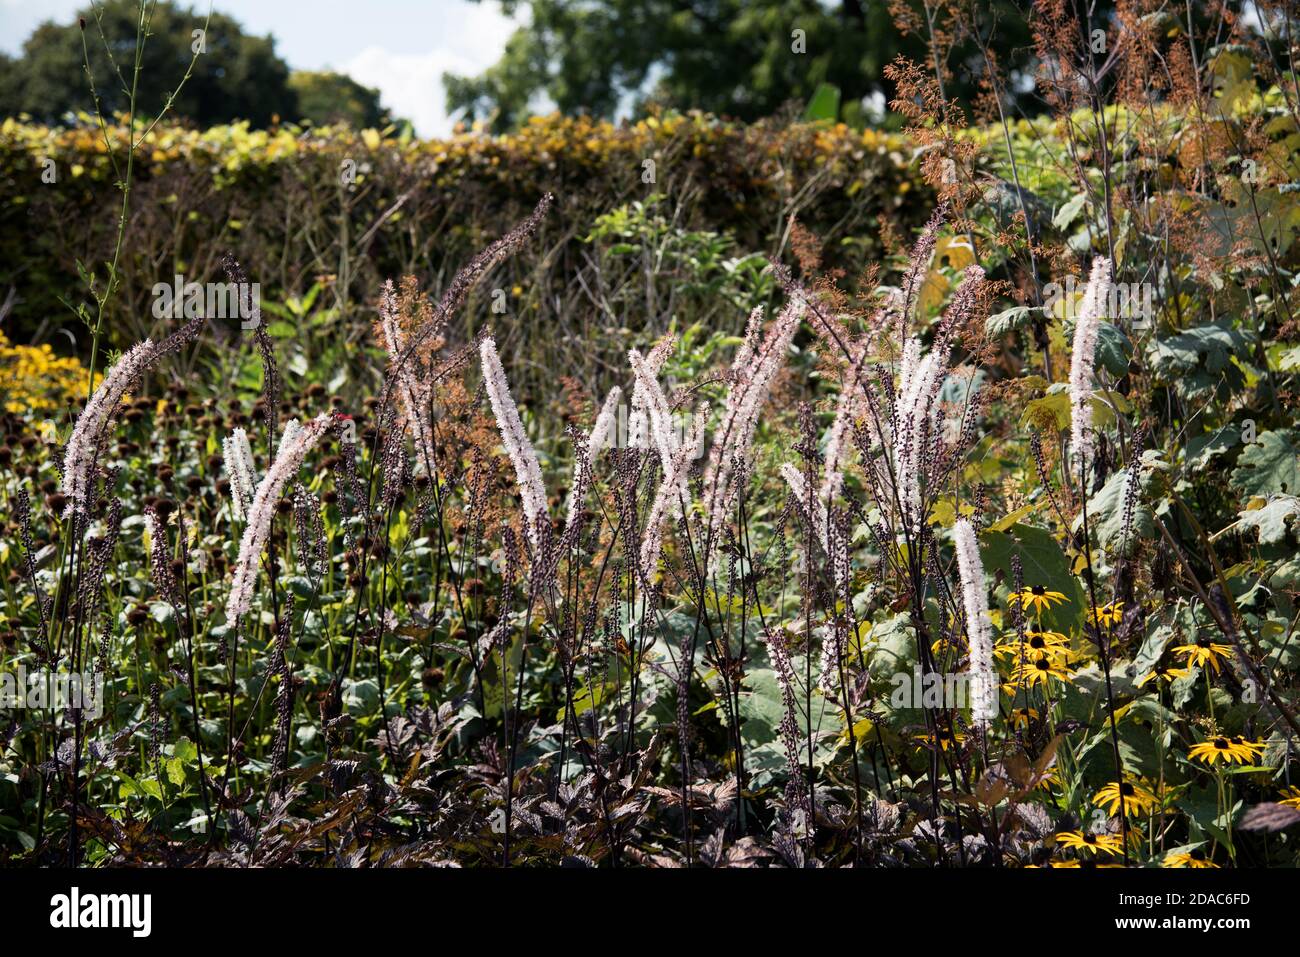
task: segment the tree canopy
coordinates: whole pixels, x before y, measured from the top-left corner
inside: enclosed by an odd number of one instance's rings
[[[382,105],[379,91],[361,84],[346,75],[331,72],[295,71],[290,76],[289,85],[297,98],[297,116],[318,126],[343,122],[357,129],[385,127],[393,118]]]
[[[274,38],[246,34],[236,19],[214,12],[209,20],[203,12],[165,2],[143,4],[147,37],[138,75],[136,110],[143,115],[159,114],[193,62],[193,71],[171,108],[202,126],[243,118],[256,126],[267,126],[276,117],[295,118],[298,103],[287,66],[276,54]],[[24,113],[52,122],[70,111],[94,111],[95,105],[84,66],[88,61],[101,108],[106,114],[128,109],[134,69],[134,49],[143,7],[137,0],[110,0],[82,9],[70,24],[42,23],[25,42],[22,56],[0,62],[0,112],[10,115]]]
[[[808,100],[823,82],[841,90],[845,120],[863,120],[868,98],[890,95],[881,73],[899,53],[921,61],[928,59],[921,31],[900,32],[889,4],[846,0],[833,4],[807,0],[503,0],[503,10],[511,16],[526,6],[530,21],[512,35],[500,60],[478,77],[443,75],[450,109],[470,119],[487,119],[497,128],[508,128],[547,99],[565,113],[584,111],[605,116],[655,103],[677,108],[698,108],[747,120],[768,116],[790,100]],[[1028,47],[1024,18],[993,15],[1014,8],[1014,0],[991,0],[988,6],[992,48],[1007,55]],[[956,77],[948,93],[962,100],[975,93],[970,77]],[[895,5],[911,9],[906,0]]]

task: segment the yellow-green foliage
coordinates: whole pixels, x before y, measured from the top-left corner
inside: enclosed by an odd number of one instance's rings
[[[49,345],[15,345],[0,331],[0,405],[5,411],[18,414],[77,408],[87,395],[87,371],[77,359],[57,356]]]

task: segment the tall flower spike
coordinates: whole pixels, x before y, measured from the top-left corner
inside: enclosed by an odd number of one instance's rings
[[[900,495],[904,521],[916,527],[921,520],[920,512],[921,502],[921,449],[935,401],[946,373],[946,362],[938,353],[930,351],[920,362],[911,377],[907,394],[903,396],[895,445]]]
[[[1109,301],[1111,280],[1109,261],[1101,256],[1095,258],[1076,320],[1072,346],[1069,388],[1071,407],[1071,447],[1077,459],[1076,465],[1082,469],[1092,453],[1092,408],[1091,403],[1096,347],[1101,319],[1105,313]]]
[[[865,343],[854,347],[857,353],[850,362],[836,406],[836,412],[828,438],[824,456],[825,472],[819,498],[828,507],[838,495],[843,485],[843,469],[852,445],[851,436],[856,421],[867,412],[866,401],[863,391],[865,384],[861,375],[866,356]]]
[[[677,449],[677,442],[673,429],[671,411],[666,397],[657,379],[657,373],[637,349],[629,350],[628,357],[636,378],[636,388],[640,390],[641,398],[644,403],[645,415],[653,443],[659,454],[662,468],[666,473],[671,470],[673,455]]]
[[[646,391],[639,378],[634,383],[631,399],[631,405],[627,426],[628,443],[631,448],[646,448],[652,444],[649,427]],[[676,345],[676,337],[670,334],[663,337],[645,354],[644,361],[651,377],[656,381],[664,363]]]
[[[398,323],[398,307],[392,280],[386,280],[381,293],[379,307],[380,328],[384,338],[384,345],[389,354],[391,374],[394,376],[403,425],[411,437],[415,448],[417,473],[431,468],[434,460],[434,448],[427,419],[424,413],[426,395],[414,371],[410,355],[404,355],[405,339]]]
[[[755,345],[758,328],[752,314],[749,331],[731,369],[732,383],[728,390],[723,415],[704,475],[704,507],[708,522],[708,543],[715,544],[738,492],[732,477],[734,463],[748,455],[761,409],[769,394],[773,381],[784,364],[788,350],[804,313],[805,304],[802,298],[795,298],[779,313],[761,342]]]
[[[985,577],[975,532],[969,521],[962,517],[954,525],[954,538],[968,638],[972,719],[979,727],[985,727],[998,713],[997,683],[993,663],[993,642],[988,610]]]
[[[248,521],[242,537],[226,609],[226,621],[232,624],[249,611],[263,549],[270,534],[275,507],[287,482],[296,475],[305,457],[330,427],[332,419],[328,413],[324,413],[294,431],[281,442],[274,461],[258,486],[248,511]]]
[[[292,417],[285,422],[281,436],[280,445],[284,445],[291,444],[295,439],[298,432],[302,427],[300,420],[296,417]]]
[[[246,516],[253,497],[256,484],[254,462],[250,444],[245,430],[237,426],[223,442],[223,452],[225,465],[229,479],[232,511],[235,518],[242,521]]]
[[[622,396],[622,390],[616,386],[610,390],[596,419],[587,441],[585,462],[575,462],[565,528],[567,530],[572,527],[581,508],[582,479],[584,468],[588,483],[594,472],[594,467],[601,453],[611,443],[611,433],[614,428],[618,406]]]
[[[525,519],[525,532],[532,544],[537,547],[537,521],[547,513],[546,495],[541,469],[518,413],[493,338],[489,336],[484,338],[480,346],[480,354],[485,387],[498,425],[504,447],[514,467]]]
[[[642,538],[642,548],[639,567],[646,583],[651,580],[656,570],[662,548],[663,527],[666,521],[679,516],[687,494],[687,474],[692,460],[698,457],[702,449],[705,427],[708,417],[708,409],[705,405],[694,416],[691,429],[682,445],[673,454],[669,467],[665,472],[650,511]]]
[[[780,473],[793,493],[803,512],[806,520],[812,523],[823,551],[830,555],[828,535],[828,514],[824,505],[819,501],[810,496],[804,474],[794,464],[786,462],[780,468]]]
[[[84,513],[89,498],[92,475],[98,447],[104,428],[115,412],[122,398],[160,352],[151,339],[146,339],[125,353],[107,373],[78,418],[66,448],[63,469],[62,492],[68,500],[65,516],[75,511]]]

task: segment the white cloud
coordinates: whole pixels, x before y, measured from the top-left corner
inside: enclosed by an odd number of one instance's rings
[[[442,77],[445,72],[469,75],[478,74],[498,60],[518,22],[503,15],[496,4],[461,5],[456,16],[445,19],[438,47],[424,54],[394,54],[382,46],[370,45],[344,64],[340,70],[363,84],[380,90],[383,104],[398,116],[410,119],[421,138],[444,136],[450,133],[454,121],[447,115]]]

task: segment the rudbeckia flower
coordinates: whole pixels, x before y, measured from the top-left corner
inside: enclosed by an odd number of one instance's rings
[[[1042,654],[1058,657],[1068,656],[1069,644],[1067,637],[1057,632],[1045,631],[1027,631],[1024,636],[1023,649],[1027,659]],[[1021,638],[1013,635],[1012,639],[996,646],[993,653],[998,657],[1019,656],[1022,648]]]
[[[1156,680],[1168,683],[1176,679],[1185,677],[1190,674],[1190,670],[1186,668],[1180,668],[1174,667],[1167,662],[1161,661],[1156,664],[1151,671],[1140,679],[1137,683],[1137,687],[1143,687],[1148,683]]]
[[[1037,709],[1026,707],[1012,709],[1008,717],[1008,721],[1013,728],[1021,728],[1028,729],[1033,721],[1037,721],[1039,717],[1039,713]]]
[[[1228,645],[1217,643],[1206,637],[1199,637],[1195,643],[1178,646],[1172,649],[1174,653],[1183,656],[1185,664],[1189,666],[1195,665],[1203,667],[1208,664],[1216,672],[1220,671],[1221,658],[1232,652],[1232,647]]]
[[[1126,781],[1121,785],[1113,781],[1104,787],[1093,797],[1092,802],[1095,806],[1104,807],[1111,816],[1118,814],[1122,803],[1125,813],[1129,816],[1141,816],[1159,809],[1161,803],[1158,797],[1140,784]]]
[[[1116,856],[1122,853],[1122,837],[1115,835],[1108,835],[1073,831],[1060,833],[1056,835],[1057,842],[1063,846],[1094,854],[1102,853]]]
[[[1195,856],[1193,852],[1181,852],[1175,853],[1171,852],[1164,858],[1162,866],[1166,868],[1220,868],[1218,865],[1209,860]]]
[[[953,743],[960,744],[965,741],[966,735],[959,733],[953,734],[949,729],[939,728],[936,736],[928,733],[916,735],[915,739],[923,743],[923,747],[933,747],[937,742],[942,751],[947,751]]]
[[[1089,615],[1091,621],[1099,627],[1117,625],[1122,621],[1124,602],[1116,601],[1096,609],[1090,610]]]
[[[1116,862],[1108,862],[1096,859],[1083,859],[1074,858],[1062,860],[1053,860],[1048,863],[1048,868],[1075,869],[1084,869],[1088,870],[1106,868],[1123,868],[1124,864]],[[1038,865],[1030,865],[1031,868]]]
[[[1279,799],[1279,803],[1300,811],[1300,787],[1290,786],[1282,792],[1283,796]]]
[[[1195,745],[1189,751],[1189,757],[1212,766],[1221,759],[1225,764],[1237,763],[1244,764],[1254,761],[1265,750],[1262,743],[1248,742],[1239,736],[1231,738],[1218,736]]]
[[[1020,603],[1022,609],[1026,610],[1032,607],[1037,611],[1044,609],[1050,609],[1054,604],[1066,602],[1066,596],[1061,592],[1048,590],[1045,586],[1035,585],[1018,592],[1012,593],[1009,597],[1011,601]]]
[[[1070,680],[1070,673],[1063,664],[1054,657],[1047,654],[1041,654],[1029,660],[1017,664],[1008,687],[1013,689],[1018,686],[1034,687],[1036,685],[1046,685],[1050,679],[1066,682]]]

